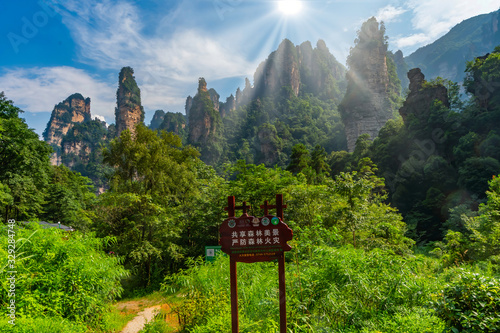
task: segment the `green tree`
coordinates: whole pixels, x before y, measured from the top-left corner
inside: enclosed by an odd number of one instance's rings
[[[289,164],[287,170],[295,174],[299,173],[306,169],[309,165],[310,161],[310,156],[308,151],[304,144],[296,144],[292,149],[292,153],[290,159],[291,159]]]
[[[48,221],[57,222],[74,227],[81,230],[87,230],[92,222],[92,216],[91,209],[96,197],[93,191],[90,179],[70,170],[64,166],[53,166],[47,190],[46,202],[44,205],[44,214],[41,216]]]
[[[467,63],[466,70],[466,76],[464,80],[464,86],[467,92],[473,95],[475,99],[481,108],[490,111],[498,108],[500,101],[500,46],[497,46],[493,52],[484,56],[475,58],[474,60]]]
[[[311,154],[311,167],[315,174],[314,178],[313,183],[318,184],[323,182],[325,178],[329,176],[330,168],[326,160],[327,155],[325,150],[321,145],[316,145]]]
[[[197,183],[195,168],[199,153],[190,146],[182,147],[181,139],[172,133],[162,131],[158,134],[141,124],[136,127],[135,137],[126,129],[119,137],[111,141],[109,149],[103,150],[104,162],[114,168],[110,190],[100,196],[96,211],[98,219],[96,227],[101,235],[112,235],[117,237],[116,252],[125,256],[127,267],[132,267],[141,285],[146,286],[162,278],[159,274],[176,269],[184,255],[183,250],[177,244],[184,224],[179,217],[185,204],[195,192]]]
[[[471,242],[471,254],[474,258],[483,259],[491,258],[493,260],[498,263],[500,260],[500,177],[494,177],[489,183],[489,190],[486,192],[487,196],[487,203],[482,205],[479,210],[479,216],[475,217],[466,218],[466,226],[470,233],[469,238]]]
[[[13,105],[12,101],[8,100],[2,92],[0,96],[0,181],[3,185],[2,213],[5,219],[14,218],[18,220],[35,218],[43,211],[44,191],[48,183],[50,171],[50,163],[49,159],[52,149],[49,145],[39,139],[37,134],[33,130],[29,129],[25,121],[19,117],[23,111]]]

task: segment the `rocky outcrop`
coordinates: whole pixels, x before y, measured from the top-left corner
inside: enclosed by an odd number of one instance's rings
[[[235,97],[231,94],[230,96],[226,98],[226,102],[225,103],[221,103],[220,107],[219,112],[222,118],[223,118],[228,115],[236,109],[236,101]]]
[[[407,98],[404,103],[399,112],[402,117],[405,124],[408,125],[412,116],[426,123],[432,106],[435,101],[441,101],[446,107],[450,107],[448,97],[447,88],[442,85],[438,84],[431,85],[426,83],[424,75],[419,68],[414,68],[409,71],[407,75],[409,80],[409,87],[410,91]]]
[[[163,130],[170,132],[174,132],[173,133],[179,136],[185,141],[187,133],[186,124],[186,117],[181,113],[167,112],[164,116],[163,121],[158,129]]]
[[[120,136],[121,132],[128,129],[134,134],[136,125],[140,123],[144,122],[144,111],[141,103],[140,90],[133,75],[135,73],[131,67],[125,67],[120,71],[119,78],[119,84],[117,92],[117,106],[115,110],[115,119],[117,136]]]
[[[288,39],[283,39],[277,50],[271,53],[266,60],[260,63],[254,74],[254,83],[253,87],[248,77],[245,81],[245,86],[243,90],[237,89],[235,96],[235,107],[243,106],[259,98],[270,97],[275,98],[297,96],[302,92],[314,94],[321,99],[339,102],[345,91],[345,69],[330,52],[323,40],[319,40],[314,49],[310,42],[305,42],[300,45],[296,46]]]
[[[222,121],[219,112],[215,109],[214,104],[207,89],[207,84],[204,78],[200,78],[197,93],[192,100],[192,103],[188,113],[189,125],[188,142],[199,149],[201,153],[201,159],[208,163],[213,163],[217,161],[222,151]]]
[[[189,122],[189,113],[191,109],[193,101],[193,98],[190,96],[189,96],[186,98],[185,109],[186,118]]]
[[[51,157],[51,163],[54,165],[61,165],[61,143],[63,138],[74,125],[75,124],[91,120],[90,107],[90,98],[84,98],[80,93],[75,93],[63,101],[55,106],[43,135],[44,140],[53,147],[54,151],[55,151]]]
[[[276,51],[272,52],[266,60],[259,65],[254,75],[255,91],[255,97],[261,97],[270,95],[274,95],[280,91],[282,87],[289,87],[295,96],[299,95],[300,85],[300,74],[298,54],[295,46],[289,39],[284,39],[281,43]]]
[[[393,55],[393,60],[396,66],[397,74],[401,82],[401,86],[403,90],[404,91],[409,88],[409,81],[407,77],[408,70],[408,66],[405,61],[401,50],[397,50]]]
[[[358,34],[356,46],[352,48],[348,60],[349,70],[347,74],[347,90],[339,108],[344,123],[347,140],[348,151],[353,153],[358,136],[367,133],[372,140],[377,136],[379,131],[392,116],[392,111],[389,96],[389,77],[386,59],[387,45],[384,39],[385,30],[373,17],[363,24]]]
[[[282,143],[277,133],[276,126],[266,123],[259,127],[257,134],[257,146],[258,152],[257,156],[258,160],[258,163],[264,163],[269,166],[273,166],[277,162],[280,155]]]
[[[220,108],[219,102],[220,96],[216,91],[216,90],[212,88],[208,90],[210,98],[214,106],[214,109],[219,112]]]
[[[345,77],[346,71],[344,66],[338,62],[330,52],[323,40],[319,40],[314,49],[309,41],[303,43],[297,47],[301,81],[300,89],[306,93],[310,93],[315,95],[322,99],[333,99],[339,102],[345,91]]]
[[[101,188],[105,183],[105,177],[102,163],[101,148],[106,145],[110,137],[110,132],[105,122],[97,119],[75,124],[63,138],[61,144],[61,159],[63,164],[70,168],[79,172],[85,177],[89,177],[97,188]]]
[[[150,123],[149,128],[153,130],[155,130],[159,128],[163,121],[165,116],[165,112],[162,110],[156,110]]]

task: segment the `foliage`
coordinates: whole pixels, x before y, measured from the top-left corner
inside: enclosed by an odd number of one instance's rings
[[[218,162],[223,150],[224,140],[224,130],[221,118],[219,112],[215,109],[214,104],[210,97],[210,93],[206,89],[206,83],[204,78],[200,78],[198,91],[192,101],[192,105],[188,113],[188,120],[190,128],[188,138],[188,143],[199,149],[200,153],[200,158],[207,163],[214,165]]]
[[[173,332],[173,329],[167,324],[165,320],[166,318],[166,313],[162,310],[160,310],[160,312],[156,314],[152,320],[146,323],[143,329],[138,332],[141,333],[166,333]]]
[[[283,189],[290,185],[300,183],[303,179],[293,177],[291,173],[278,167],[271,169],[266,167],[262,164],[257,166],[252,164],[247,164],[241,160],[232,165],[226,165],[225,174],[231,193],[228,195],[234,195],[239,202],[245,201],[253,207],[249,210],[249,215],[262,216],[263,212],[259,207],[267,200],[271,205],[275,200],[275,195],[282,192]]]
[[[289,158],[294,146],[301,144],[305,146],[307,150],[311,150],[317,145],[323,146],[326,152],[345,149],[346,143],[344,129],[334,100],[322,100],[315,95],[303,93],[298,96],[286,93],[287,88],[283,88],[283,92],[273,97],[261,97],[233,111],[223,119],[226,141],[224,161],[228,162],[243,159],[248,163],[263,164],[269,167],[275,166],[286,167],[290,163]],[[263,138],[269,138],[269,140],[260,140]]]
[[[292,242],[294,246],[286,266],[288,329],[294,332],[311,332],[340,331],[344,332],[379,331],[384,327],[390,332],[415,331],[441,332],[444,327],[443,323],[425,308],[430,293],[438,291],[440,281],[436,276],[438,266],[430,259],[423,257],[400,257],[376,250],[368,252],[350,247],[334,248],[326,245],[330,236],[326,236],[325,243],[318,242],[322,238],[312,235]],[[188,269],[165,279],[164,289],[168,292],[182,291],[185,300],[176,309],[181,316],[184,331],[197,332],[230,331],[229,259],[222,256],[214,263],[205,265],[200,261],[193,261]],[[277,277],[277,263],[238,264],[240,332],[274,332],[279,328]],[[310,241],[317,243],[310,247]],[[219,304],[215,308],[209,304]]]
[[[497,265],[500,259],[500,177],[495,177],[489,182],[490,188],[487,192],[488,202],[480,206],[477,216],[462,215],[462,219],[464,223],[463,230],[459,231],[448,230],[443,242],[436,243],[435,254],[442,257],[444,261],[448,264],[482,260],[488,260]]]
[[[196,170],[198,152],[190,146],[182,147],[181,139],[172,133],[162,131],[158,134],[142,125],[137,125],[134,140],[129,131],[123,131],[120,137],[111,141],[109,149],[103,150],[104,162],[114,168],[110,190],[100,196],[96,210],[97,220],[95,226],[99,236],[113,235],[117,237],[117,242],[112,251],[124,256],[126,266],[132,268],[137,277],[137,283],[143,287],[149,285],[167,271],[172,270],[180,264],[185,251],[177,245],[185,223],[179,223],[187,209],[186,204],[194,197],[197,189]]]
[[[497,46],[493,52],[482,57],[475,58],[474,61],[468,62],[466,68],[466,77],[464,80],[464,86],[468,93],[472,94],[481,107],[487,110],[491,110],[496,109],[500,101],[499,97],[500,79],[500,46]]]
[[[90,183],[90,179],[83,177],[79,174],[71,171],[65,166],[53,166],[50,178],[50,182],[47,188],[47,195],[44,207],[45,212],[41,217],[48,221],[57,222],[74,227],[78,229],[87,229],[91,223],[91,208],[96,198],[93,193],[93,189]]]
[[[0,320],[0,332],[3,333],[84,333],[88,332],[88,327],[83,323],[79,323],[58,317],[38,317],[34,318],[16,318],[15,325],[10,324],[4,319]]]
[[[436,310],[437,315],[445,321],[450,332],[497,332],[500,328],[500,281],[497,279],[479,275],[481,274],[464,271],[450,284],[446,285],[442,291],[434,296],[432,305]]]
[[[27,227],[19,227],[15,228],[16,242],[16,286],[15,290],[16,304],[16,317],[25,318],[32,318],[45,316],[60,320],[64,318],[79,323],[85,323],[91,327],[99,327],[102,323],[104,313],[108,310],[107,305],[110,301],[119,296],[123,290],[119,281],[128,274],[121,265],[122,260],[118,257],[104,253],[103,249],[114,242],[114,238],[107,238],[99,239],[90,234],[85,235],[77,232],[70,233],[54,228],[43,229],[36,223],[32,223]],[[2,290],[0,301],[4,313],[8,310],[6,304],[10,301],[7,297],[8,281],[4,279],[1,283]],[[3,226],[1,235],[2,243],[7,243],[7,229]],[[7,258],[7,249],[1,249],[1,256]],[[43,325],[48,326],[48,322]]]
[[[10,218],[21,219],[29,219],[37,216],[43,211],[44,193],[39,189],[44,189],[48,182],[50,171],[49,155],[53,150],[44,142],[39,140],[38,136],[33,130],[29,129],[25,121],[19,117],[21,110],[13,105],[12,101],[8,100],[3,93],[0,93],[0,180],[2,190],[1,195],[3,204],[1,208],[2,215],[6,220]]]

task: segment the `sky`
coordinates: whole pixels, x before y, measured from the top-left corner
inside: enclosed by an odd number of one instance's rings
[[[441,37],[455,25],[468,18],[498,10],[500,6],[500,0],[284,0],[32,0],[12,1],[5,0],[0,3],[0,90],[22,110],[28,125],[41,135],[46,126],[54,106],[76,92],[91,98],[91,115],[113,124],[119,70],[126,65],[132,67],[141,92],[142,103],[146,112],[145,121],[148,125],[156,109],[184,113],[185,98],[196,93],[199,77],[205,77],[209,88],[214,88],[221,96],[221,101],[244,85],[245,76],[253,82],[253,74],[258,65],[286,38],[297,44],[310,40],[314,46],[319,39],[324,40],[331,53],[344,65],[361,24],[372,16],[385,23],[390,51],[402,50],[405,56]]]

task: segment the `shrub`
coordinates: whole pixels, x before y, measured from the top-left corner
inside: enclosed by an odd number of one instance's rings
[[[16,320],[23,318],[27,320],[38,317],[53,317],[55,322],[65,319],[81,323],[97,328],[103,325],[109,302],[121,294],[122,288],[119,281],[128,274],[121,264],[121,259],[117,257],[106,254],[104,248],[112,243],[113,239],[98,239],[89,234],[85,235],[78,232],[69,233],[55,228],[43,229],[36,223],[32,223],[27,227],[14,229],[16,233],[16,283],[15,288]],[[0,314],[4,316],[8,309],[6,305],[10,302],[7,291],[9,290],[8,281],[5,279],[0,282]],[[7,232],[4,227],[0,235],[0,242],[7,244]],[[7,257],[7,252],[4,248],[0,248],[0,257]]]
[[[463,271],[458,277],[458,279],[450,284],[446,285],[442,292],[434,296],[432,303],[436,311],[437,315],[445,321],[451,332],[500,332],[500,281],[494,278],[478,275],[480,274]]]

